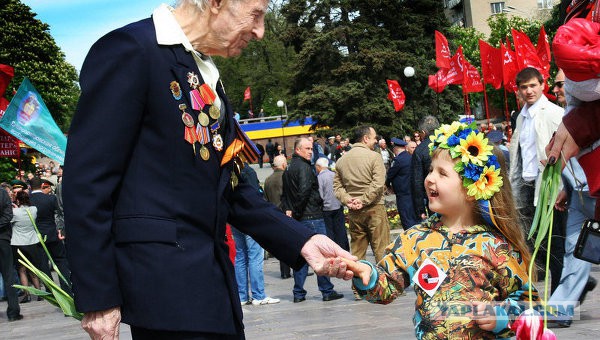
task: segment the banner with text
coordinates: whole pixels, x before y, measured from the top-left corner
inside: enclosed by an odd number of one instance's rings
[[[9,133],[45,155],[57,161],[61,164],[64,164],[64,158],[67,140],[65,136],[56,124],[41,97],[27,78],[24,78],[16,94],[12,99],[2,118],[0,120],[0,127]]]

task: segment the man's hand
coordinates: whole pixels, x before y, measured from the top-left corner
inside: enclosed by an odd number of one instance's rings
[[[119,326],[121,319],[120,307],[115,307],[107,310],[87,313],[86,312],[81,322],[82,327],[90,336],[91,340],[104,340],[119,339]]]
[[[362,209],[363,205],[362,200],[361,202],[360,198],[351,198],[347,200],[346,204],[350,210],[358,210]]]
[[[321,276],[327,276],[340,278],[346,280],[350,280],[354,276],[353,272],[347,269],[347,264],[337,257],[345,258],[356,262],[357,258],[341,248],[333,241],[324,235],[318,234],[313,236],[306,242],[301,251],[301,254],[317,274]]]
[[[558,128],[558,129],[546,147],[545,150],[548,157],[548,163],[552,165],[557,161],[561,159],[561,151],[565,161],[578,154],[580,150],[579,146],[575,142],[571,135],[564,125],[565,124],[561,123]],[[562,167],[564,168],[565,164],[563,163]]]

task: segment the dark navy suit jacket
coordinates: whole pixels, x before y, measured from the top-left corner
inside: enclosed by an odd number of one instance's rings
[[[241,183],[233,190],[230,181],[233,162],[220,166],[222,155],[209,144],[210,159],[205,162],[185,139],[179,104],[185,104],[196,122],[198,112],[191,109],[187,73],[193,72],[202,78],[193,58],[182,46],[158,46],[152,19],[145,19],[109,33],[93,45],[85,61],[80,75],[81,95],[69,134],[64,171],[63,194],[68,253],[77,308],[83,312],[102,310],[121,305],[123,322],[143,328],[237,334],[242,332],[242,316],[233,268],[225,241],[225,225],[228,221],[242,232],[251,236],[276,257],[296,268],[304,263],[299,251],[312,233],[267,202],[249,185]],[[227,148],[234,138],[232,108],[225,98],[223,87],[216,89],[226,107],[226,117],[220,130]],[[178,82],[183,92],[182,99],[176,99],[169,88],[172,81]]]
[[[392,186],[395,193],[397,195],[411,196],[411,183],[410,179],[411,173],[411,156],[408,152],[404,151],[397,155],[393,160],[393,165],[388,169],[386,181],[386,185]]]

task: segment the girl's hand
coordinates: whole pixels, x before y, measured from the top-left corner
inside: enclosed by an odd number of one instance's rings
[[[371,273],[371,267],[367,264],[355,261],[349,260],[345,258],[339,258],[346,263],[346,268],[354,273],[354,276],[362,279],[363,285],[367,286],[369,284]]]
[[[485,302],[479,301],[472,301],[473,319],[476,323],[480,329],[487,331],[492,331],[496,326],[496,316],[493,307]]]

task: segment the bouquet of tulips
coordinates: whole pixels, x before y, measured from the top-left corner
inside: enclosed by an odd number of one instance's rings
[[[21,251],[18,251],[19,256],[21,257],[18,261],[40,279],[49,291],[43,291],[33,287],[18,285],[13,285],[13,287],[25,290],[31,294],[42,298],[61,309],[65,315],[73,317],[78,320],[80,320],[84,317],[82,313],[77,312],[73,297],[67,293],[56,284],[53,279],[37,268],[31,263]],[[32,215],[27,211],[30,219],[36,231],[38,238],[52,265],[52,269],[58,274],[60,280],[64,281],[70,288],[71,282],[65,278],[56,265],[51,256],[45,244],[44,239],[39,231]]]

